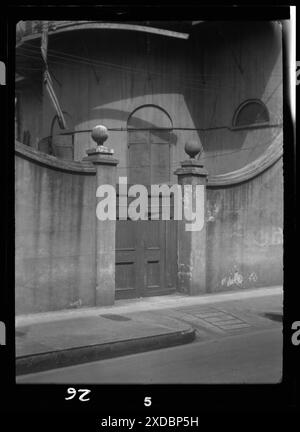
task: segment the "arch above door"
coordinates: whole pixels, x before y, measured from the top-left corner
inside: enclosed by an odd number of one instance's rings
[[[128,149],[128,175],[130,184],[142,184],[147,185],[163,183],[169,183],[171,174],[171,161],[170,152],[172,124],[171,118],[165,110],[158,106],[149,104],[141,106],[134,110],[129,117],[127,123],[128,137],[127,135]]]

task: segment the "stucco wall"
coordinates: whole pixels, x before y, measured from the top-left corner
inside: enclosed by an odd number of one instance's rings
[[[16,314],[20,314],[56,310],[72,307],[95,306],[96,267],[95,262],[95,175],[69,172],[44,166],[16,154],[15,167],[16,182],[15,187],[15,263],[16,269],[15,278]],[[282,159],[256,177],[242,183],[225,187],[208,187],[206,216],[207,224],[207,292],[275,285],[282,283],[283,222],[283,184]]]
[[[16,155],[15,162],[15,290],[16,314],[46,311],[75,307],[76,305],[93,306],[95,301],[95,179],[93,175],[86,175],[64,172],[46,167]]]
[[[219,291],[230,289],[269,286],[282,284],[283,272],[283,186],[282,158],[277,163],[260,175],[246,182],[237,185],[224,188],[208,188],[207,193],[207,288],[208,292]]]

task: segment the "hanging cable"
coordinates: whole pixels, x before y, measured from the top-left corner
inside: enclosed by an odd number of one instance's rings
[[[150,74],[154,76],[159,76],[164,77],[169,80],[170,78],[169,73],[164,73],[134,68],[129,66],[119,65],[111,63],[95,60],[91,60],[87,58],[81,56],[73,55],[62,51],[50,50],[49,49],[48,56],[56,59],[66,61],[67,59],[76,63],[80,63],[85,64],[92,66],[98,66],[105,67],[114,68],[123,72],[141,74],[141,73],[146,75]],[[224,88],[234,87],[234,83],[232,86],[222,86],[220,85],[216,87],[211,84],[207,85],[202,83],[202,78],[198,79],[193,79],[189,78],[186,74],[183,74],[181,79],[183,79],[191,84],[195,83],[200,85],[200,87],[189,86],[192,88],[213,88],[217,90]],[[36,52],[36,48],[26,48],[25,47],[19,49],[24,51],[32,54]],[[210,76],[207,73],[206,76]],[[278,76],[282,76],[279,73]]]

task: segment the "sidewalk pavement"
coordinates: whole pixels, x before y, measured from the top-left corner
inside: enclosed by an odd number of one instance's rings
[[[213,337],[224,337],[227,333],[248,331],[267,327],[275,324],[264,314],[268,313],[279,316],[282,312],[282,287],[272,287],[191,297],[179,294],[118,301],[113,306],[88,308],[16,316],[16,369],[17,375],[29,373],[124,355],[188,343],[195,339],[202,340]]]

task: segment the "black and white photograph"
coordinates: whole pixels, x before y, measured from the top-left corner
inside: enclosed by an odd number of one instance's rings
[[[283,225],[282,115],[282,24],[278,22],[146,22],[24,21],[17,24],[15,119],[16,153],[16,346],[18,382],[169,383],[275,383],[281,380],[282,333]],[[190,219],[186,211],[185,202],[191,203]]]
[[[12,65],[14,108],[14,306],[15,383],[18,389],[63,384],[65,400],[89,400],[90,386],[137,385],[280,385],[283,379],[285,250],[286,150],[289,146],[286,121],[287,88],[297,83],[286,63],[293,57],[290,19],[207,19],[198,12],[193,19],[144,17],[132,19],[121,12],[113,19],[97,20],[101,13],[86,19],[53,19],[44,9],[42,14],[15,20],[15,44]],[[99,426],[123,426],[133,430],[135,421],[122,424],[109,416]],[[152,397],[150,392],[143,394],[142,405],[151,407]],[[10,340],[3,323],[1,343]],[[194,426],[177,423],[155,424],[159,426]]]

